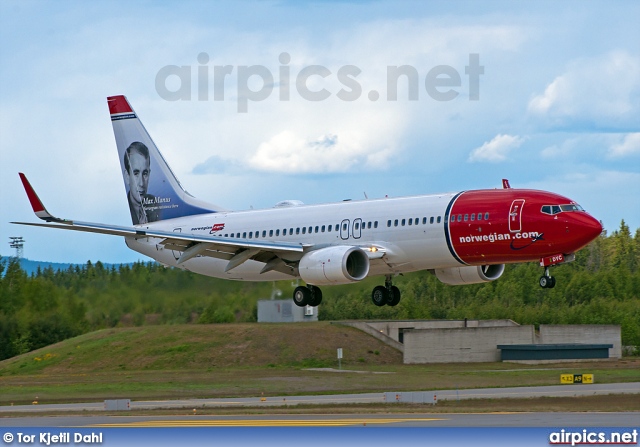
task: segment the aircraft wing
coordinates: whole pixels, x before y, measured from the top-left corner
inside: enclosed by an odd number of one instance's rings
[[[57,218],[48,212],[24,174],[20,173],[20,177],[35,214],[48,223],[16,222],[10,222],[15,224],[44,227],[137,238],[159,238],[157,244],[169,249],[183,252],[177,262],[180,264],[196,256],[208,256],[229,261],[225,271],[233,269],[251,258],[266,264],[262,272],[274,270],[294,275],[293,268],[286,263],[286,259],[298,259],[303,252],[308,246],[297,243],[258,241],[242,239],[171,232],[140,226],[120,226],[63,219]]]

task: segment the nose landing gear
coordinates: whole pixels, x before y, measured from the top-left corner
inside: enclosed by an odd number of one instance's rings
[[[539,285],[543,288],[554,288],[556,284],[556,281],[554,277],[550,275],[549,270],[550,266],[555,266],[566,263],[571,262],[575,260],[575,253],[567,254],[558,253],[558,254],[553,255],[541,258],[540,262],[540,266],[544,268],[544,274],[540,277],[539,281]]]
[[[551,288],[555,287],[556,281],[555,277],[551,276],[549,272],[549,266],[545,267],[544,275],[540,277],[539,282],[540,286],[543,288]]]

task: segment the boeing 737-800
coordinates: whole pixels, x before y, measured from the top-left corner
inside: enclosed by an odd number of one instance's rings
[[[132,219],[132,226],[119,226],[56,218],[47,211],[24,175],[20,176],[35,214],[47,223],[14,222],[21,224],[123,236],[128,247],[163,264],[218,278],[247,281],[268,281],[301,278],[308,285],[295,288],[293,299],[298,306],[317,306],[322,300],[321,286],[356,282],[373,275],[385,276],[384,284],[374,288],[371,299],[378,306],[399,304],[401,292],[391,283],[394,275],[428,269],[442,282],[452,285],[472,284],[496,280],[502,275],[506,263],[538,262],[545,270],[539,281],[540,286],[551,289],[556,281],[549,273],[550,266],[572,261],[577,251],[596,238],[602,231],[602,225],[571,199],[551,192],[511,188],[505,179],[502,189],[473,190],[441,194],[308,205],[294,200],[284,201],[269,209],[232,212],[196,199],[184,190],[125,97],[114,96],[107,99]]]

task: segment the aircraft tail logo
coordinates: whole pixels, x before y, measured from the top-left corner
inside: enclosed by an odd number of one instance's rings
[[[134,225],[192,215],[222,211],[221,208],[198,200],[184,190],[125,97],[121,95],[107,98],[130,210],[132,221]]]

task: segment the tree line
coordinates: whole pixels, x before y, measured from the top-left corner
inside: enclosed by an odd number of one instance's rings
[[[268,299],[277,291],[284,297],[290,297],[297,281],[270,283],[235,282],[206,277],[179,269],[171,269],[152,262],[106,267],[100,262],[71,266],[64,270],[41,269],[30,275],[21,269],[19,261],[13,258],[0,264],[0,361],[71,337],[102,328],[164,324],[249,322],[257,320],[257,300]],[[323,287],[324,300],[317,310],[321,320],[369,319],[511,319],[521,324],[621,324],[623,345],[640,347],[640,228],[633,235],[623,220],[620,228],[609,235],[605,233],[577,254],[575,261],[551,270],[558,281],[554,289],[542,289],[537,285],[543,269],[535,263],[508,265],[501,279],[489,283],[465,286],[446,286],[428,272],[417,272],[395,278],[394,282],[402,291],[402,300],[397,307],[375,307],[370,300],[370,291],[382,278],[369,278],[355,285]]]

